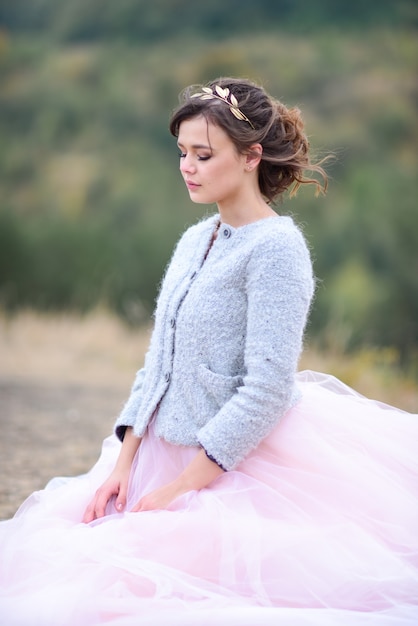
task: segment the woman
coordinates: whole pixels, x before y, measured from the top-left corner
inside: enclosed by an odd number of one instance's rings
[[[206,87],[186,90],[169,126],[178,141],[181,173],[194,203],[217,204],[218,212],[188,229],[176,247],[161,288],[150,347],[127,402],[96,466],[86,476],[56,481],[26,501],[14,519],[3,523],[0,612],[8,624],[123,625],[134,624],[333,625],[415,624],[418,618],[417,583],[417,417],[363,398],[331,377],[312,373],[296,374],[306,320],[314,289],[311,263],[304,238],[291,218],[278,215],[269,205],[286,191],[308,184],[324,189],[327,179],[320,165],[312,164],[299,110],[288,109],[249,81],[228,78],[215,80]],[[305,175],[314,171],[324,184]]]

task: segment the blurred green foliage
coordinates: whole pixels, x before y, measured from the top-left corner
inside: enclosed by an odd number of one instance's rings
[[[303,110],[312,145],[318,156],[333,152],[338,156],[330,168],[330,189],[326,197],[315,198],[310,190],[304,190],[292,201],[286,200],[277,210],[293,214],[311,243],[318,282],[317,296],[312,311],[309,335],[324,345],[348,349],[364,345],[393,347],[404,363],[417,359],[418,325],[417,101],[417,2],[344,3],[326,0],[314,3],[265,0],[193,3],[189,0],[119,0],[16,0],[0,10],[0,263],[0,306],[11,311],[28,305],[42,309],[76,309],[86,311],[100,304],[112,308],[133,324],[149,317],[164,267],[180,232],[202,215],[202,207],[191,204],[177,171],[177,148],[167,129],[168,114],[176,104],[178,92],[187,84],[204,82],[219,75],[244,75],[262,83],[275,96]]]

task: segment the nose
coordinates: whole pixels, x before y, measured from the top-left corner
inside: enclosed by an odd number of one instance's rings
[[[180,171],[185,174],[190,173],[195,173],[196,171],[196,167],[191,156],[187,155],[186,155],[180,159]]]

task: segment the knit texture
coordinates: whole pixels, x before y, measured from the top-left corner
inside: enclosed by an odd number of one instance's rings
[[[200,446],[225,469],[232,470],[272,430],[283,415],[300,398],[294,380],[302,345],[303,333],[314,288],[311,262],[305,240],[291,218],[279,216],[268,218],[237,228],[221,223],[217,238],[207,254],[214,230],[220,219],[216,214],[189,228],[179,241],[165,275],[156,307],[154,329],[143,369],[138,372],[130,396],[115,425],[115,433],[122,439],[127,426],[133,426],[136,435],[141,437],[154,414],[156,434],[175,445]]]

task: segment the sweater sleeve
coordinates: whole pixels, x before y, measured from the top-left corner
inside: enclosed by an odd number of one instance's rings
[[[234,469],[272,430],[289,407],[294,389],[294,379],[302,346],[303,334],[313,290],[312,266],[304,239],[298,230],[276,233],[255,247],[248,263],[246,288],[247,302],[247,324],[245,346],[245,374],[243,383],[217,413],[198,433],[198,440],[208,455],[226,470]]]
[[[115,423],[114,430],[117,437],[122,441],[123,441],[127,426],[134,426],[136,421],[137,416],[142,400],[142,393],[143,383],[145,376],[145,368],[141,368],[136,374],[129,397]]]

